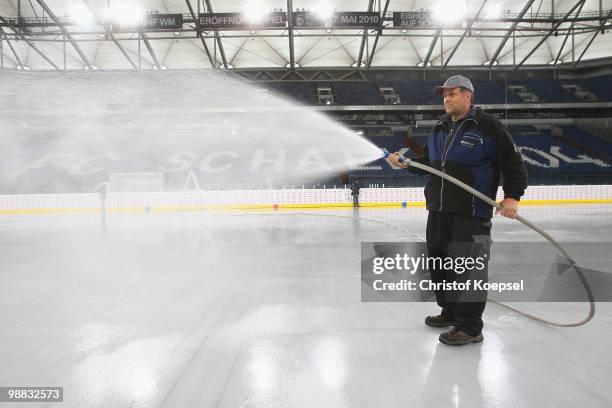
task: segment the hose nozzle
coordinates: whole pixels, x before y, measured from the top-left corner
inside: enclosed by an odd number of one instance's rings
[[[407,164],[409,159],[401,155],[399,157],[399,162],[402,164]],[[383,156],[383,158],[387,159],[390,155],[390,153],[386,148],[382,148]]]

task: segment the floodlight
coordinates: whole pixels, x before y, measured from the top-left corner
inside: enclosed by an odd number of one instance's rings
[[[125,3],[123,2],[118,4],[113,5],[110,9],[108,9],[106,14],[108,19],[113,23],[118,24],[124,26],[132,26],[137,25],[141,22],[145,15],[145,10],[137,4],[129,3]]]
[[[321,19],[326,20],[330,19],[333,15],[335,10],[334,5],[331,1],[327,0],[328,1],[321,1],[315,6],[313,10],[316,15]]]
[[[466,16],[467,9],[466,6],[465,1],[461,0],[460,1],[452,0],[440,0],[435,4],[433,8],[434,18],[443,23],[449,23],[461,20]]]
[[[264,8],[259,0],[247,0],[243,10],[245,15],[248,22],[252,24],[261,22],[264,18],[266,14],[266,9]]]
[[[89,8],[83,4],[78,3],[73,5],[69,8],[68,14],[73,22],[77,25],[90,25],[95,23],[95,17]]]

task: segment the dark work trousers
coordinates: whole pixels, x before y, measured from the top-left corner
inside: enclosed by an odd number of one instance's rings
[[[442,309],[442,316],[457,323],[455,327],[471,336],[479,335],[483,327],[482,316],[485,308],[487,291],[476,291],[473,284],[475,280],[488,281],[488,264],[490,245],[491,220],[487,218],[478,218],[445,212],[429,211],[426,234],[428,253],[429,258],[438,257],[446,260],[450,258],[454,260],[453,264],[454,268],[450,268],[448,263],[442,267],[438,264],[429,268],[433,282],[465,282],[472,280],[471,290],[461,291],[447,291],[443,290],[435,291],[436,302]],[[480,257],[485,260],[483,269],[475,265],[469,268],[459,267],[462,261],[457,258],[476,258]]]
[[[359,194],[354,194],[353,197],[353,205],[354,207],[358,207],[360,206],[359,203]]]

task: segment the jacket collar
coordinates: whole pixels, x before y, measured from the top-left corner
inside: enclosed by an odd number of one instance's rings
[[[470,110],[467,116],[461,120],[465,120],[472,119],[477,125],[479,122],[479,120],[482,115],[482,108],[472,105]],[[442,127],[446,130],[450,129],[452,122],[452,118],[447,114],[443,114],[445,115],[440,116],[438,122],[434,126],[434,130],[438,128],[438,127]]]

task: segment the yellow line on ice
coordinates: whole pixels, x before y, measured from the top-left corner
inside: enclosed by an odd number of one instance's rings
[[[214,205],[180,206],[162,206],[146,207],[142,206],[120,207],[107,208],[107,212],[112,213],[174,212],[181,211],[226,210],[270,210],[293,209],[320,209],[343,208],[351,208],[353,203],[322,203],[300,204],[271,204]],[[4,208],[0,210],[0,215],[71,213],[99,213],[101,208]],[[521,205],[552,205],[575,204],[612,204],[612,198],[603,198],[599,199],[529,199],[521,200]],[[364,202],[360,204],[362,208],[402,208],[403,202]],[[416,202],[406,202],[406,207],[424,207],[425,203],[421,201]]]

